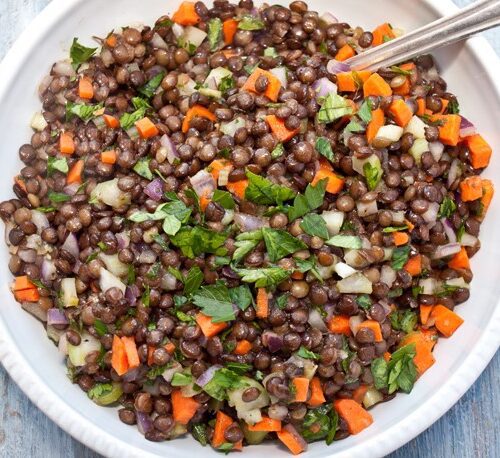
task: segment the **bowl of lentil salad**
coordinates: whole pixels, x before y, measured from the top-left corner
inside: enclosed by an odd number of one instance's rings
[[[427,333],[450,335],[461,323],[451,308],[468,298],[463,245],[471,256],[477,246],[476,216],[483,212],[459,197],[458,212],[468,217],[462,224],[452,220],[457,211],[453,180],[448,184],[454,158],[466,169],[464,191],[474,193],[474,154],[450,155],[455,147],[439,116],[456,116],[456,99],[441,87],[431,59],[424,58],[377,75],[354,75],[334,61],[351,52],[342,44],[331,16],[322,17],[327,28],[314,29],[300,2],[291,7],[302,26],[283,47],[283,22],[293,14],[283,9],[259,12],[244,3],[239,13],[233,43],[252,55],[251,42],[264,40],[252,67],[239,69],[238,56],[222,56],[226,47],[221,42],[231,28],[222,24],[236,17],[231,10],[214,14],[186,5],[150,31],[130,27],[108,36],[98,53],[121,81],[115,90],[94,52],[75,40],[70,51],[77,70],[55,58],[50,80],[44,79],[44,117],[34,116],[32,126],[39,136],[18,151],[27,166],[14,187],[17,200],[2,204],[2,215],[8,224],[9,267],[17,278],[12,290],[25,309],[50,324],[48,334],[58,341],[76,384],[55,391],[79,398],[78,410],[96,409],[87,399],[110,406],[114,401],[123,401],[119,416],[124,423],[136,423],[149,442],[131,437],[130,427],[114,423],[109,409],[87,410],[98,425],[101,417],[108,424],[104,428],[142,450],[157,453],[201,446],[186,439],[164,442],[188,430],[223,451],[277,437],[294,452],[303,451],[310,442],[308,454],[322,456],[369,444],[370,434],[381,437],[381,429],[397,422],[392,404],[414,409],[417,396],[431,383],[427,370],[435,353],[439,362],[428,371],[446,380],[440,354],[451,358],[443,338],[434,352]],[[409,191],[410,207],[393,208],[388,192],[400,188],[411,173],[422,169],[443,187]],[[106,448],[106,434],[79,430],[66,420],[70,414],[66,409],[61,424],[86,442],[110,455],[119,454],[116,442]],[[478,340],[477,313],[467,317],[466,305],[457,309],[467,319],[452,342],[455,348]],[[369,34],[357,35],[359,47],[371,45],[399,33],[382,20],[370,39]],[[418,118],[418,93],[402,104],[422,77],[440,97],[420,93],[429,111]],[[16,315],[16,333],[39,335],[37,326],[18,314],[19,304],[4,319],[8,323]],[[281,58],[301,49],[300,38],[313,35],[305,52],[312,62],[302,67]],[[396,391],[410,391],[419,372],[422,377],[410,395],[373,409],[376,422],[357,437],[356,434],[373,422],[367,409],[392,397]],[[129,57],[127,47],[149,43],[158,62]],[[462,274],[414,275],[409,260],[420,256],[420,269],[458,271]],[[184,51],[174,53],[174,64],[158,51],[178,32],[175,43]],[[31,363],[46,381],[63,370],[44,359],[43,368]],[[45,156],[44,181],[29,172],[43,146]],[[55,257],[29,245],[38,235],[45,244],[55,246]],[[92,156],[83,169],[93,190],[82,190],[80,157]],[[102,132],[118,129],[117,149],[101,147],[109,140]],[[478,151],[477,160],[484,161],[484,144],[465,141],[468,153]],[[171,77],[179,66],[194,64],[180,84]],[[38,400],[53,418],[60,413],[45,394]],[[38,340],[30,349],[32,359],[50,353]],[[223,236],[228,225],[221,222],[232,210],[236,231]],[[155,95],[160,85],[181,116]],[[457,133],[478,140],[472,127],[464,122]],[[132,226],[128,234],[112,218],[121,214]],[[60,310],[46,291],[59,291],[64,305]],[[436,60],[446,67],[456,65],[449,52]],[[112,91],[126,99],[120,112],[120,102],[108,103]],[[217,138],[215,151],[196,139]],[[434,165],[449,162],[445,180]],[[182,165],[198,159],[198,167],[182,172]],[[317,119],[309,133],[301,119]],[[194,261],[207,252],[213,265]],[[16,372],[19,362],[6,359],[6,367]],[[385,262],[377,246],[393,251]],[[257,453],[261,446],[245,447],[245,454]],[[331,28],[325,51],[321,35]],[[380,123],[372,139],[361,139]],[[409,439],[409,436],[385,447],[386,451]],[[398,165],[388,161],[404,150]],[[481,113],[469,117],[480,127]],[[18,176],[19,164],[13,164],[11,176]],[[458,97],[468,115],[466,97]],[[494,131],[487,131],[488,139],[494,145]],[[221,19],[220,32],[211,19]],[[266,30],[276,42],[266,43]],[[373,198],[375,191],[384,195],[381,201]],[[151,239],[144,232],[156,227]],[[452,264],[441,268],[440,258]]]

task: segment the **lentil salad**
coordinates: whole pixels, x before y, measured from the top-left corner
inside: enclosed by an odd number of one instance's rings
[[[294,453],[304,450],[308,441],[337,439],[356,433],[372,421],[365,408],[391,398],[397,390],[410,391],[416,376],[432,364],[436,330],[447,337],[461,323],[452,308],[467,299],[471,275],[467,259],[478,249],[477,232],[492,192],[488,182],[476,176],[491,154],[482,138],[456,114],[457,102],[439,78],[429,56],[372,75],[351,72],[332,61],[362,50],[362,37],[370,34],[317,16],[297,1],[288,9],[273,7],[257,12],[246,2],[236,7],[218,2],[208,13],[201,4],[187,4],[172,17],[183,31],[162,17],[153,29],[126,29],[106,37],[100,56],[85,59],[75,75],[62,62],[54,65],[49,86],[42,93],[45,125],[19,153],[26,164],[14,186],[17,199],[1,205],[13,254],[10,266],[17,278],[13,291],[24,307],[43,318],[48,307],[48,332],[68,355],[69,372],[94,401],[103,404],[122,402],[121,420],[137,424],[149,440],[165,440],[189,430],[201,441],[225,451],[277,435]],[[223,37],[236,28],[230,44],[212,53],[210,32],[219,18]],[[370,47],[396,34],[387,23],[372,33]],[[196,35],[189,26],[209,33],[196,50]],[[233,84],[214,73],[219,68],[230,70]],[[187,62],[177,63],[178,49],[187,51]],[[72,52],[92,53],[75,42]]]

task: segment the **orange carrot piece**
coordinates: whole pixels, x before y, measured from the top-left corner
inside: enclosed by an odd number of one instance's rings
[[[207,168],[207,169],[211,174],[215,181],[219,181],[218,180],[221,170],[226,170],[230,171],[234,168],[231,162],[225,159],[216,159],[211,162]]]
[[[307,401],[309,384],[309,379],[304,377],[294,377],[291,382],[295,390],[295,393],[293,402],[303,402]]]
[[[117,38],[116,34],[111,33],[105,40],[105,42],[108,47],[113,48],[116,46],[117,42]]]
[[[460,139],[460,129],[461,119],[460,115],[455,114],[451,114],[445,115],[438,114],[430,116],[432,121],[441,121],[443,124],[439,128],[439,137],[442,143],[446,145],[452,146],[456,146]]]
[[[356,331],[356,332],[361,328],[368,328],[372,330],[374,334],[375,338],[375,342],[379,342],[383,341],[382,333],[380,325],[377,321],[373,320],[364,320],[358,327]]]
[[[40,296],[37,288],[36,287],[34,288],[14,291],[14,295],[15,299],[19,302],[37,302],[40,298]]]
[[[183,1],[177,11],[173,14],[172,19],[175,23],[185,26],[192,26],[198,24],[201,20],[200,16],[196,13],[195,6],[194,2]]]
[[[27,189],[26,185],[24,181],[20,175],[14,177],[14,183],[18,185],[23,191],[27,193]]]
[[[395,35],[390,24],[384,23],[376,27],[372,32],[373,38],[372,42],[372,46],[377,46],[382,44],[390,40],[395,38]]]
[[[111,363],[112,367],[116,372],[120,376],[124,374],[128,371],[129,367],[125,346],[122,340],[116,335],[114,335],[112,345],[112,354]]]
[[[360,404],[362,404],[365,395],[368,390],[369,386],[367,385],[361,385],[356,389],[354,390],[352,395],[352,399]]]
[[[29,278],[25,275],[26,276],[20,276],[16,277],[14,282],[13,289],[15,291],[19,291],[29,289],[36,289],[36,285],[31,282]]]
[[[262,416],[262,420],[254,425],[248,425],[248,430],[258,432],[279,432],[282,428],[281,421],[264,416]]]
[[[234,423],[233,419],[221,411],[221,410],[217,411],[213,436],[212,441],[212,447],[216,448],[220,447],[223,443],[227,442],[224,437],[225,431]]]
[[[463,202],[473,201],[479,199],[483,196],[483,190],[482,181],[479,176],[471,176],[465,179],[459,184],[460,188],[461,198]]]
[[[169,354],[173,354],[175,352],[176,348],[174,343],[172,342],[168,342],[168,343],[164,345],[164,347]]]
[[[481,206],[480,213],[478,217],[482,222],[490,205],[494,194],[494,189],[492,181],[487,179],[482,179],[483,194],[481,198]]]
[[[66,183],[69,184],[76,183],[81,184],[82,182],[82,177],[84,166],[84,161],[82,160],[78,160],[71,168],[68,173],[67,176]]]
[[[295,280],[302,280],[304,277],[304,273],[301,272],[297,270],[292,273],[291,278]]]
[[[107,127],[112,128],[118,128],[120,125],[119,120],[115,117],[111,115],[105,114],[104,113],[103,117]]]
[[[92,84],[92,80],[88,77],[84,76],[79,79],[78,93],[80,98],[85,99],[92,99],[94,95],[93,85]]]
[[[465,247],[462,247],[460,251],[461,252],[456,253],[453,257],[448,263],[448,267],[452,269],[458,270],[463,269],[469,269],[470,271],[470,264],[468,256]]]
[[[242,201],[245,197],[246,190],[249,184],[248,179],[244,179],[234,182],[229,182],[226,184],[226,188],[232,193],[239,197]]]
[[[423,116],[425,114],[426,104],[425,99],[423,98],[418,98],[416,99],[417,105],[417,110],[416,114],[419,116]]]
[[[420,321],[422,325],[426,325],[430,316],[433,306],[434,305],[425,305],[421,304],[419,308],[420,308]]]
[[[332,194],[337,194],[343,189],[345,181],[337,175],[332,171],[325,170],[324,168],[320,168],[316,173],[311,183],[314,187],[319,181],[326,178],[328,180],[327,182],[326,191]]]
[[[406,96],[409,95],[411,88],[411,83],[409,78],[407,77],[402,85],[396,88],[393,88],[393,93],[396,95]]]
[[[373,73],[365,82],[363,86],[364,97],[367,97],[371,95],[376,96],[388,96],[392,95],[392,90],[389,84],[377,73]]]
[[[101,162],[108,164],[115,164],[117,159],[117,154],[115,150],[109,150],[101,153]]]
[[[223,28],[222,26],[223,33],[223,37],[224,43],[226,46],[231,44],[233,41],[234,35],[236,34],[238,26],[238,21],[237,21],[233,19],[228,19],[223,22]]]
[[[147,363],[148,366],[152,366],[154,363],[154,355],[155,347],[151,346],[148,346]]]
[[[369,426],[373,423],[373,419],[370,413],[363,408],[359,403],[351,399],[339,399],[334,402],[334,407],[338,413],[345,421],[348,427],[348,431],[352,434],[357,434]]]
[[[201,313],[196,314],[196,321],[198,325],[201,329],[204,335],[209,338],[215,336],[226,328],[228,324],[224,322],[218,323],[213,323],[212,318]]]
[[[442,108],[441,106],[440,114],[444,114],[449,104],[449,100],[441,98]]]
[[[383,357],[386,362],[388,362],[390,360],[391,356],[391,354],[390,353],[386,351],[385,353],[384,351]]]
[[[365,71],[349,72],[343,72],[337,74],[337,85],[339,92],[356,92],[359,88],[359,83],[363,84],[367,80],[372,72],[364,70]]]
[[[159,134],[159,131],[155,124],[147,117],[145,117],[135,122],[135,126],[137,129],[141,137],[145,139],[153,137]]]
[[[413,276],[417,276],[421,273],[422,267],[422,262],[421,255],[419,254],[409,258],[403,268],[409,273]]]
[[[442,305],[435,305],[431,313],[431,317],[435,319],[435,326],[438,331],[445,336],[449,337],[461,326],[464,321],[461,317],[454,312]]]
[[[402,232],[398,231],[393,233],[394,244],[397,246],[406,245],[409,241],[409,236],[406,232]]]
[[[181,390],[174,390],[171,395],[171,399],[172,407],[173,417],[175,421],[184,425],[188,424],[195,414],[201,404],[192,397],[183,397]]]
[[[326,401],[322,387],[319,377],[313,377],[310,382],[310,388],[311,394],[307,404],[312,407],[317,407],[325,403]]]
[[[206,209],[211,200],[210,198],[205,195],[201,195],[203,196],[200,196],[200,209],[204,212]]]
[[[268,85],[266,89],[263,94],[272,101],[275,102],[278,100],[279,92],[281,87],[281,83],[279,79],[272,73],[257,67],[248,78],[244,84],[241,89],[253,93],[262,94],[256,90],[255,86],[257,79],[261,76],[265,76],[268,81]]]
[[[355,52],[353,48],[348,44],[346,44],[338,50],[337,54],[335,56],[335,60],[340,61],[344,61],[355,55]]]
[[[208,109],[201,105],[195,105],[189,109],[184,118],[182,125],[182,132],[185,133],[189,130],[190,122],[196,117],[203,117],[213,122],[216,120],[216,116]]]
[[[276,139],[280,142],[285,142],[289,140],[297,134],[300,130],[299,128],[292,130],[287,129],[285,125],[284,121],[278,118],[274,115],[266,115],[266,121],[271,129]]]
[[[268,294],[265,288],[258,288],[257,292],[256,303],[256,317],[263,319],[267,318],[269,311],[269,299]]]
[[[328,328],[332,333],[339,334],[343,334],[347,336],[351,336],[351,330],[349,324],[349,317],[344,315],[334,315],[328,322]]]
[[[64,154],[73,154],[75,151],[75,146],[72,134],[69,132],[63,132],[60,134],[59,141],[59,151]]]
[[[297,455],[301,453],[307,449],[307,443],[305,446],[303,440],[301,440],[296,436],[297,432],[295,434],[291,432],[283,426],[282,430],[276,433],[278,438],[290,451],[293,455]]]
[[[427,335],[420,331],[416,331],[409,334],[402,339],[400,343],[400,347],[411,344],[415,345],[416,354],[413,360],[416,366],[418,374],[421,375],[434,364],[435,360],[432,351],[435,344],[435,340],[431,340]]]
[[[141,364],[140,363],[138,352],[134,337],[125,337],[125,336],[121,338],[123,343],[129,367],[129,369],[137,367]]]
[[[465,138],[465,141],[469,149],[471,158],[471,164],[475,169],[487,167],[489,163],[492,154],[492,150],[490,146],[484,139],[480,134],[476,134]]]
[[[400,127],[404,127],[408,124],[412,117],[413,113],[403,99],[398,99],[391,103],[389,108],[389,112],[394,120]]]
[[[237,355],[245,355],[249,353],[252,347],[252,343],[245,339],[238,342],[233,353]]]
[[[385,123],[385,118],[383,109],[378,108],[378,109],[372,111],[372,118],[367,127],[366,134],[368,143],[371,144],[376,135],[378,131]]]

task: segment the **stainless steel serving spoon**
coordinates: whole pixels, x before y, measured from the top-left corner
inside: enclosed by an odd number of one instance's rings
[[[475,34],[496,26],[500,24],[500,0],[480,0],[460,10],[454,14],[442,18],[398,38],[394,39],[344,61],[354,70],[369,70],[374,71],[382,67],[387,67],[410,59],[435,49],[467,38]]]

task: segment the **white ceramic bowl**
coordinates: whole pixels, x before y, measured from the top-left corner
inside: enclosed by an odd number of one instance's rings
[[[481,231],[482,250],[471,260],[475,276],[470,300],[457,310],[466,321],[451,339],[441,339],[435,351],[436,363],[418,382],[410,395],[398,395],[395,400],[373,408],[374,424],[360,434],[327,446],[322,443],[310,444],[306,457],[372,457],[385,455],[408,441],[428,427],[449,409],[476,379],[494,354],[500,344],[500,309],[497,305],[500,294],[500,244],[496,242],[495,222],[500,216],[500,198],[496,197]],[[101,408],[92,403],[79,388],[68,381],[62,359],[56,348],[47,338],[41,324],[21,309],[11,296],[8,286],[11,281],[7,250],[2,242],[0,249],[0,359],[14,380],[36,405],[61,427],[80,441],[104,455],[121,458],[166,456],[180,458],[199,453],[216,457],[221,455],[208,447],[202,449],[197,442],[187,437],[166,443],[147,442],[135,429],[120,422],[114,409]],[[92,35],[104,36],[111,28],[140,22],[153,23],[155,18],[174,11],[180,1],[148,0],[54,0],[21,36],[0,66],[0,119],[3,157],[0,178],[5,184],[0,191],[0,200],[12,198],[12,178],[21,165],[17,155],[18,147],[30,139],[29,120],[40,104],[36,94],[38,83],[50,68],[50,64],[66,55],[73,37],[78,36],[83,43],[90,44]],[[496,187],[500,191],[500,175],[493,172],[499,168],[500,138],[497,121],[500,117],[499,82],[500,66],[497,56],[483,38],[475,38],[466,45],[460,44],[434,53],[451,91],[457,94],[463,114],[473,121],[495,150],[487,176],[495,181]],[[450,0],[377,1],[355,0],[346,1],[308,0],[310,8],[322,12],[329,11],[343,20],[371,29],[386,20],[407,31],[456,10]],[[280,457],[290,456],[282,447],[275,444],[247,447],[243,453],[247,458],[256,458],[267,452]]]

